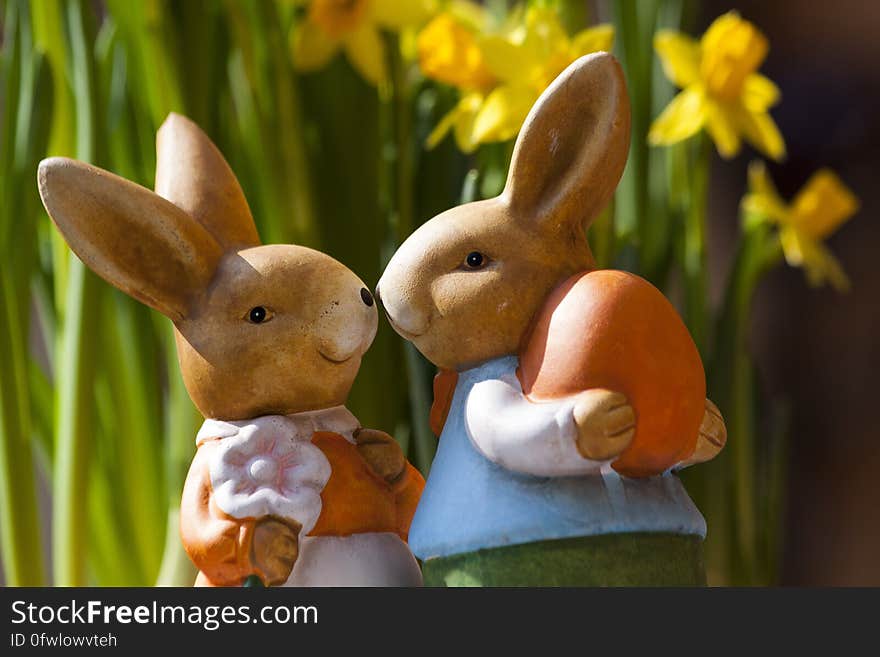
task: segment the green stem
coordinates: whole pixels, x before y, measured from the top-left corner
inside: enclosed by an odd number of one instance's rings
[[[412,90],[407,80],[408,65],[401,55],[397,37],[388,40],[390,47],[391,95],[390,101],[385,103],[383,109],[392,113],[392,133],[394,158],[388,163],[392,170],[389,179],[393,181],[393,193],[389,195],[392,233],[386,241],[389,252],[415,229],[414,191],[415,183],[413,177],[416,167],[414,152],[412,105]],[[410,446],[417,467],[425,474],[430,467],[436,441],[428,424],[431,397],[430,378],[427,364],[412,345],[395,339],[394,349],[404,351],[411,416]]]
[[[582,0],[554,0],[552,4],[555,6],[560,16],[560,20],[570,35],[584,28],[587,23],[588,15],[588,10],[587,3]]]
[[[56,453],[53,476],[53,558],[56,583],[65,586],[87,585],[86,569],[88,506],[86,501],[93,428],[92,415],[92,392],[97,328],[98,294],[98,280],[79,259],[70,254],[64,305],[63,331],[58,352],[59,358],[57,366]],[[91,93],[91,64],[83,23],[83,7],[81,2],[73,0],[66,5],[71,44],[73,84],[76,101],[77,157],[89,162],[93,155],[93,111]]]
[[[179,498],[169,503],[167,512],[165,534],[165,542],[161,565],[156,582],[156,586],[189,586],[195,581],[196,570],[183,548],[181,543],[179,522],[180,516],[180,503]]]
[[[0,73],[0,84],[6,105],[0,119],[0,190],[4,203],[0,211],[0,248],[5,266],[0,279],[0,426],[0,549],[6,581],[13,586],[44,584],[44,577],[39,520],[40,516],[35,487],[33,448],[34,437],[33,404],[29,394],[30,372],[27,343],[29,333],[28,308],[28,285],[33,267],[32,256],[34,226],[20,224],[33,218],[23,180],[32,181],[33,162],[28,147],[33,146],[32,132],[35,128],[34,99],[37,94],[39,56],[31,46],[28,7],[24,3],[10,2],[4,11],[3,46]]]
[[[68,41],[65,35],[63,11],[64,5],[58,0],[46,0],[42,2],[34,2],[30,4],[33,17],[33,29],[36,48],[46,56],[51,68],[53,85],[52,102],[52,116],[48,152],[54,155],[73,156],[75,152],[76,124],[76,109],[68,78],[69,57],[66,45]],[[53,265],[52,269],[54,280],[55,306],[59,314],[63,314],[67,274],[68,249],[61,235],[56,231],[52,231],[51,243]]]
[[[711,141],[705,135],[701,135],[690,166],[692,183],[685,215],[684,235],[683,263],[685,282],[685,321],[701,353],[705,358],[707,349],[708,294],[706,246],[707,237],[706,220],[708,189],[711,165],[712,147]]]
[[[413,435],[412,453],[415,465],[426,477],[430,469],[437,446],[437,439],[433,434],[429,425],[429,419],[432,397],[431,388],[424,383],[431,380],[430,371],[430,366],[412,344],[407,342],[404,346],[404,350],[409,386],[409,399],[412,419]]]
[[[652,98],[652,70],[654,58],[652,40],[658,5],[656,0],[617,0],[612,6],[616,33],[615,48],[626,73],[631,101],[631,122],[632,136],[628,162],[617,193],[615,226],[622,241],[629,242],[640,251],[631,253],[635,261],[626,264],[637,270],[643,265],[639,241],[645,233],[645,224],[648,220],[649,161],[650,155],[645,138],[651,118]]]
[[[0,370],[0,528],[5,578],[8,584],[14,586],[39,586],[44,584],[44,576],[39,523],[40,515],[36,499],[29,411],[21,406],[27,402],[26,347],[23,340],[21,316],[11,276],[3,276],[0,288],[0,319],[4,327],[0,334],[0,360],[5,364]]]
[[[411,233],[415,227],[414,223],[413,174],[415,170],[413,137],[413,123],[411,111],[412,95],[407,79],[407,64],[401,55],[398,41],[394,38],[391,55],[392,67],[392,97],[394,118],[395,160],[395,179],[396,202],[394,210],[397,218],[397,234],[393,237],[399,242]]]
[[[760,571],[758,560],[761,548],[759,536],[759,508],[756,453],[757,442],[754,412],[754,373],[748,346],[752,302],[757,285],[765,273],[781,261],[782,255],[778,239],[764,227],[748,233],[740,246],[717,327],[717,349],[711,365],[710,391],[726,419],[728,431],[728,449],[722,454],[727,473],[711,480],[709,493],[712,497],[732,500],[726,512],[727,518],[709,518],[710,523],[730,521],[734,524],[737,562],[722,565],[710,564],[710,568],[731,574],[733,584],[757,584]]]
[[[166,454],[166,476],[169,498],[164,551],[157,581],[159,586],[182,586],[191,585],[195,577],[195,568],[184,551],[180,537],[179,522],[180,502],[183,486],[195,448],[195,437],[201,418],[188,395],[179,369],[174,342],[174,329],[169,325],[165,333],[167,362],[170,380],[166,405],[167,409],[165,434],[168,439]]]
[[[86,496],[92,439],[92,384],[94,379],[95,335],[97,324],[94,320],[98,310],[98,279],[71,253],[65,303],[66,311],[57,367],[56,456],[53,477],[53,559],[56,584],[64,586],[86,586],[87,511]]]
[[[599,215],[593,222],[588,231],[589,243],[598,268],[610,268],[615,248],[614,223],[614,205],[613,200]]]
[[[150,330],[150,310],[131,300],[108,290],[105,299],[109,302],[106,317],[103,366],[112,382],[112,390],[119,429],[125,432],[125,436],[116,436],[118,461],[114,464],[119,471],[125,497],[122,505],[136,544],[127,548],[136,559],[144,576],[150,581],[159,570],[166,508],[162,467],[159,461],[161,445],[161,409],[158,399],[159,383],[154,356],[154,344]]]
[[[107,7],[121,28],[126,34],[126,39],[132,46],[129,51],[138,69],[137,75],[147,101],[154,126],[160,125],[169,111],[185,111],[185,105],[173,60],[173,50],[169,47],[175,27],[167,17],[167,13],[160,10],[159,3],[155,0],[133,3],[120,0],[108,0]]]

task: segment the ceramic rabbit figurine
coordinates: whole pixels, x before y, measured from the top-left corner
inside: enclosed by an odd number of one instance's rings
[[[417,228],[391,259],[376,291],[394,328],[440,368],[430,420],[440,444],[410,532],[410,546],[422,560],[426,585],[699,584],[704,577],[699,557],[705,522],[671,469],[714,457],[727,438],[719,412],[705,397],[705,380],[700,357],[686,328],[665,297],[645,280],[623,272],[597,270],[584,234],[587,223],[608,203],[626,164],[630,129],[628,100],[621,68],[611,54],[597,53],[577,60],[559,76],[534,105],[516,143],[506,187],[499,197],[452,208]]]
[[[88,164],[64,158],[50,158],[39,164],[39,189],[46,209],[74,252],[103,279],[170,318],[174,322],[180,367],[190,396],[206,420],[197,437],[198,448],[185,484],[181,506],[181,533],[185,548],[200,572],[197,585],[238,585],[254,574],[266,585],[419,585],[422,577],[405,540],[424,481],[389,435],[362,427],[344,405],[363,356],[376,334],[377,312],[372,295],[353,272],[324,253],[296,245],[262,245],[239,183],[218,149],[192,121],[172,113],[158,132],[156,193]]]

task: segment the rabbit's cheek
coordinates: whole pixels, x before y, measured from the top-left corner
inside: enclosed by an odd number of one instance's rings
[[[458,271],[449,273],[436,279],[431,287],[431,296],[438,315],[442,317],[458,317],[473,320],[494,308],[499,297],[503,297],[501,288],[502,276],[500,270],[487,270],[483,271],[465,272]]]

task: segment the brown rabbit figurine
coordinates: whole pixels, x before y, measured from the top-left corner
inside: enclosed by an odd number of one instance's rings
[[[388,434],[363,428],[344,405],[363,356],[376,334],[377,310],[369,290],[347,267],[321,252],[295,245],[262,245],[239,183],[218,149],[192,121],[172,113],[158,132],[156,193],[88,164],[64,158],[50,158],[39,164],[39,190],[46,209],[74,252],[96,273],[126,293],[168,316],[174,322],[180,367],[192,400],[207,419],[196,437],[198,448],[185,484],[181,506],[181,533],[185,549],[200,571],[197,585],[239,585],[254,574],[266,585],[420,585],[420,570],[406,543],[409,525],[424,482]]]
[[[727,436],[719,412],[707,399],[701,359],[683,322],[661,293],[641,278],[622,272],[597,270],[585,236],[586,225],[610,201],[626,162],[630,134],[629,107],[622,70],[611,54],[598,53],[576,60],[553,82],[532,108],[516,143],[506,187],[499,197],[456,207],[426,222],[405,241],[387,266],[376,291],[394,328],[440,368],[430,422],[441,441],[410,532],[410,544],[422,563],[427,585],[548,585],[697,584],[704,580],[699,550],[706,523],[671,470],[714,457]]]

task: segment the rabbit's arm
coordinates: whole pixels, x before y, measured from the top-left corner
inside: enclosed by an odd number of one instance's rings
[[[413,515],[425,483],[422,474],[407,461],[398,443],[387,433],[380,431],[360,428],[355,432],[354,437],[361,455],[375,474],[383,478],[390,487],[395,497],[397,524],[397,531],[401,538],[406,540]]]
[[[466,402],[465,420],[468,433],[473,443],[484,456],[507,469],[539,476],[568,476],[598,472],[605,462],[585,458],[577,449],[578,431],[574,416],[576,396],[550,402],[534,403],[524,396],[514,376],[480,382],[473,387]]]
[[[184,548],[199,570],[215,585],[237,585],[252,572],[249,556],[254,528],[254,519],[235,519],[223,513],[213,500],[208,463],[213,444],[209,441],[199,448],[191,465],[184,487],[181,505],[180,527]]]
[[[392,486],[394,492],[397,512],[397,532],[403,540],[407,540],[409,529],[425,484],[424,476],[413,466],[408,461],[404,470]]]

